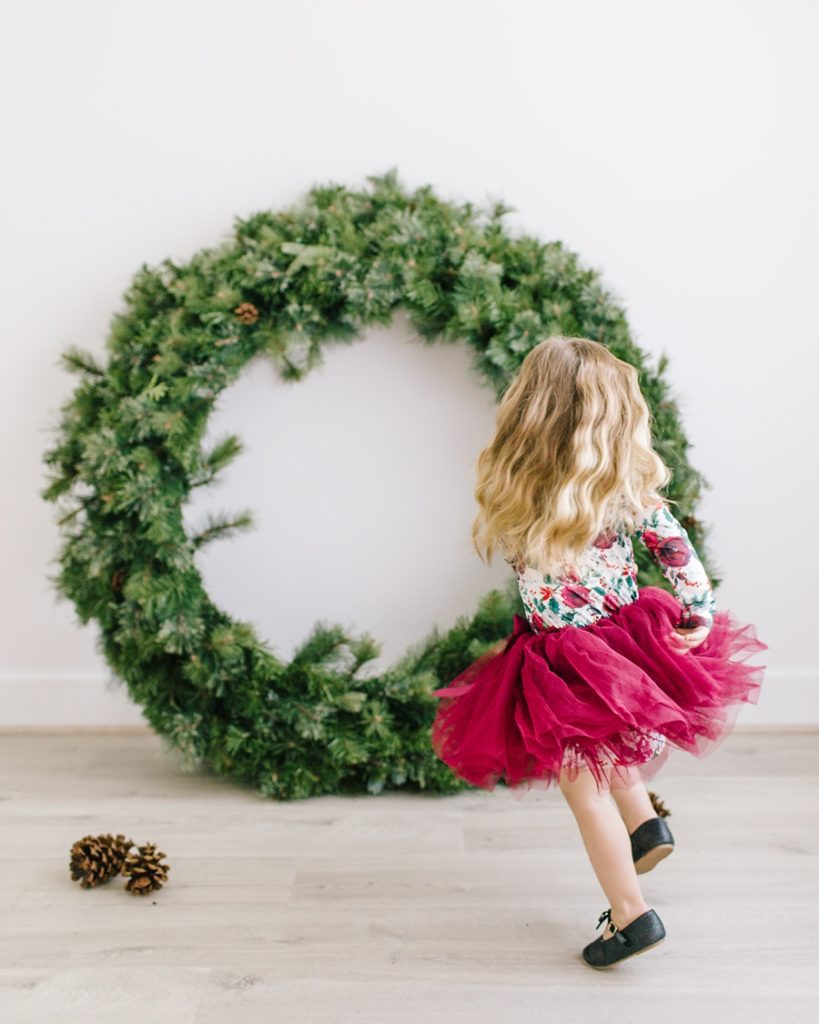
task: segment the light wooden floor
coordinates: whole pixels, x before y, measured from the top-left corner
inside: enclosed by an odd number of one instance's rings
[[[819,1021],[819,733],[761,733],[738,730],[706,761],[675,752],[652,786],[669,805],[678,850],[643,880],[646,899],[662,916],[669,936],[662,946],[608,972],[593,972],[578,957],[606,903],[598,887],[570,813],[558,792],[532,791],[519,803],[504,789],[445,797],[399,794],[275,803],[216,778],[183,772],[154,734],[0,735],[0,1020],[9,1024],[85,1022],[208,1024],[239,1022],[513,1024],[609,1021],[700,1024]],[[125,832],[139,842],[156,841],[172,865],[168,886],[154,897],[130,897],[117,878],[100,889],[83,890],[68,877],[68,851],[75,838],[99,832]]]

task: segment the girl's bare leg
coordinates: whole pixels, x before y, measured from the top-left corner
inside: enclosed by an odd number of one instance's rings
[[[633,833],[637,827],[646,821],[657,816],[645,785],[642,781],[638,781],[635,785],[627,789],[614,788],[611,792],[628,832]]]
[[[582,769],[572,781],[567,776],[565,770],[560,775],[559,786],[577,821],[583,842],[597,878],[610,904],[612,919],[620,930],[649,909],[643,898],[633,862],[629,834],[615,804],[608,793],[599,793],[593,775],[586,769]],[[611,938],[611,933],[605,928],[603,939]]]

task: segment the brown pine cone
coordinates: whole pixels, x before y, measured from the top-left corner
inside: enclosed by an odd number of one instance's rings
[[[648,794],[655,812],[660,817],[666,817],[671,814],[670,810],[665,806],[663,802],[656,793],[648,790]]]
[[[79,880],[83,888],[95,887],[120,873],[128,851],[134,842],[121,834],[115,836],[105,834],[97,836],[85,836],[72,845],[69,865],[72,879]]]
[[[159,890],[166,881],[170,865],[161,862],[166,855],[163,851],[157,851],[155,844],[148,843],[137,847],[137,852],[130,853],[125,860],[122,869],[122,874],[129,877],[125,887],[131,894],[142,895]]]
[[[259,312],[257,308],[253,303],[247,302],[242,302],[234,309],[234,313],[239,320],[243,323],[250,324],[254,323],[259,317]]]

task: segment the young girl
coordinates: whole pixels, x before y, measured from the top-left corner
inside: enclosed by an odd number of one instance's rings
[[[432,729],[434,752],[468,783],[491,790],[501,778],[519,800],[530,789],[558,785],[574,815],[595,874],[610,905],[596,923],[608,922],[603,934],[582,949],[584,962],[603,969],[659,944],[665,937],[664,924],[643,898],[637,877],[672,851],[674,840],[664,820],[656,815],[645,785],[676,747],[701,757],[713,750],[730,731],[742,703],[757,703],[764,667],[742,664],[747,655],[767,649],[752,625],[739,623],[729,611],[717,610],[709,578],[684,529],[658,492],[672,475],[652,446],[650,413],[640,391],[636,368],[614,356],[603,344],[585,338],[551,336],[530,351],[498,406],[493,440],[479,455],[476,495],[480,510],[471,531],[475,548],[486,562],[498,546],[515,572],[527,617],[514,614],[514,632],[467,667],[448,687],[434,691],[440,699]],[[631,535],[643,542],[674,589],[637,585]]]

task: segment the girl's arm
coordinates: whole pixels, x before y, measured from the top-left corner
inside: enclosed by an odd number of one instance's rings
[[[678,598],[683,607],[683,614],[675,627],[686,628],[703,627],[711,629],[716,608],[715,596],[709,579],[703,565],[684,528],[664,503],[657,503],[646,510],[635,532],[642,541],[673,587]]]

